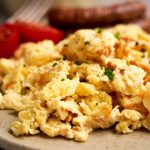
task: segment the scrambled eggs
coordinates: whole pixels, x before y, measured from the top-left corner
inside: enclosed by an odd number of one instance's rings
[[[15,136],[28,135],[34,135],[42,132],[51,137],[54,137],[59,135],[77,141],[87,141],[89,133],[98,128],[106,129],[114,125],[117,133],[130,133],[134,130],[144,127],[150,131],[150,35],[146,33],[139,27],[135,25],[117,25],[115,27],[103,30],[102,29],[86,30],[79,30],[56,45],[54,45],[52,41],[46,40],[36,43],[29,43],[21,45],[12,59],[0,59],[0,81],[1,85],[0,102],[0,109],[12,109],[18,112],[19,121],[14,121],[11,125],[11,131]]]

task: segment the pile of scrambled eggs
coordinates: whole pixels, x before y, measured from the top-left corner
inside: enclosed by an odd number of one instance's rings
[[[18,120],[11,123],[11,131],[15,136],[28,135],[34,135],[42,132],[50,137],[54,137],[59,135],[77,141],[87,141],[89,133],[98,128],[104,129],[115,125],[115,130],[119,133],[130,133],[134,130],[143,127],[150,130],[150,44],[150,35],[146,33],[139,27],[135,25],[119,25],[105,30],[98,28],[93,30],[87,29],[77,31],[56,45],[54,45],[52,41],[46,40],[36,43],[27,43],[20,46],[16,52],[14,58],[8,59],[0,58],[0,81],[1,85],[0,102],[0,109],[12,109],[18,112]]]

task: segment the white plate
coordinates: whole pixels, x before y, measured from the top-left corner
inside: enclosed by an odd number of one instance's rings
[[[139,131],[134,131],[133,133],[124,135],[120,134],[118,134],[113,130],[115,129],[103,130],[97,130],[94,132],[90,134],[89,139],[85,142],[75,142],[72,140],[67,140],[62,137],[53,138],[49,138],[49,137],[43,134],[40,134],[35,136],[31,136],[15,137],[11,134],[10,129],[11,122],[17,119],[17,114],[12,111],[2,111],[4,110],[0,111],[0,146],[6,149],[7,150],[55,150],[150,150],[150,132],[145,130]]]

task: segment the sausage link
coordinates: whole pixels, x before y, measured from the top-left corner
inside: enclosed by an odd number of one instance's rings
[[[92,8],[71,8],[63,7],[55,8],[51,9],[50,13],[49,14],[50,23],[53,25],[55,25],[61,27],[86,27],[102,26],[119,23],[126,23],[136,19],[144,16],[146,11],[146,5],[139,1],[128,1],[126,2],[109,6]]]

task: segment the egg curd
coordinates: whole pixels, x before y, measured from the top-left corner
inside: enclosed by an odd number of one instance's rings
[[[93,30],[89,29],[79,30],[56,45],[54,45],[52,41],[46,40],[36,43],[27,43],[20,46],[16,52],[14,57],[10,59],[0,59],[0,81],[1,85],[0,102],[0,109],[11,109],[18,112],[18,120],[11,123],[10,129],[15,136],[30,135],[34,135],[42,132],[51,137],[60,136],[77,141],[87,141],[89,133],[96,129],[100,128],[104,129],[115,126],[115,130],[119,133],[130,133],[137,129],[143,127],[150,130],[150,35],[144,32],[139,26],[133,25],[119,25],[108,29],[100,29],[98,28]]]

